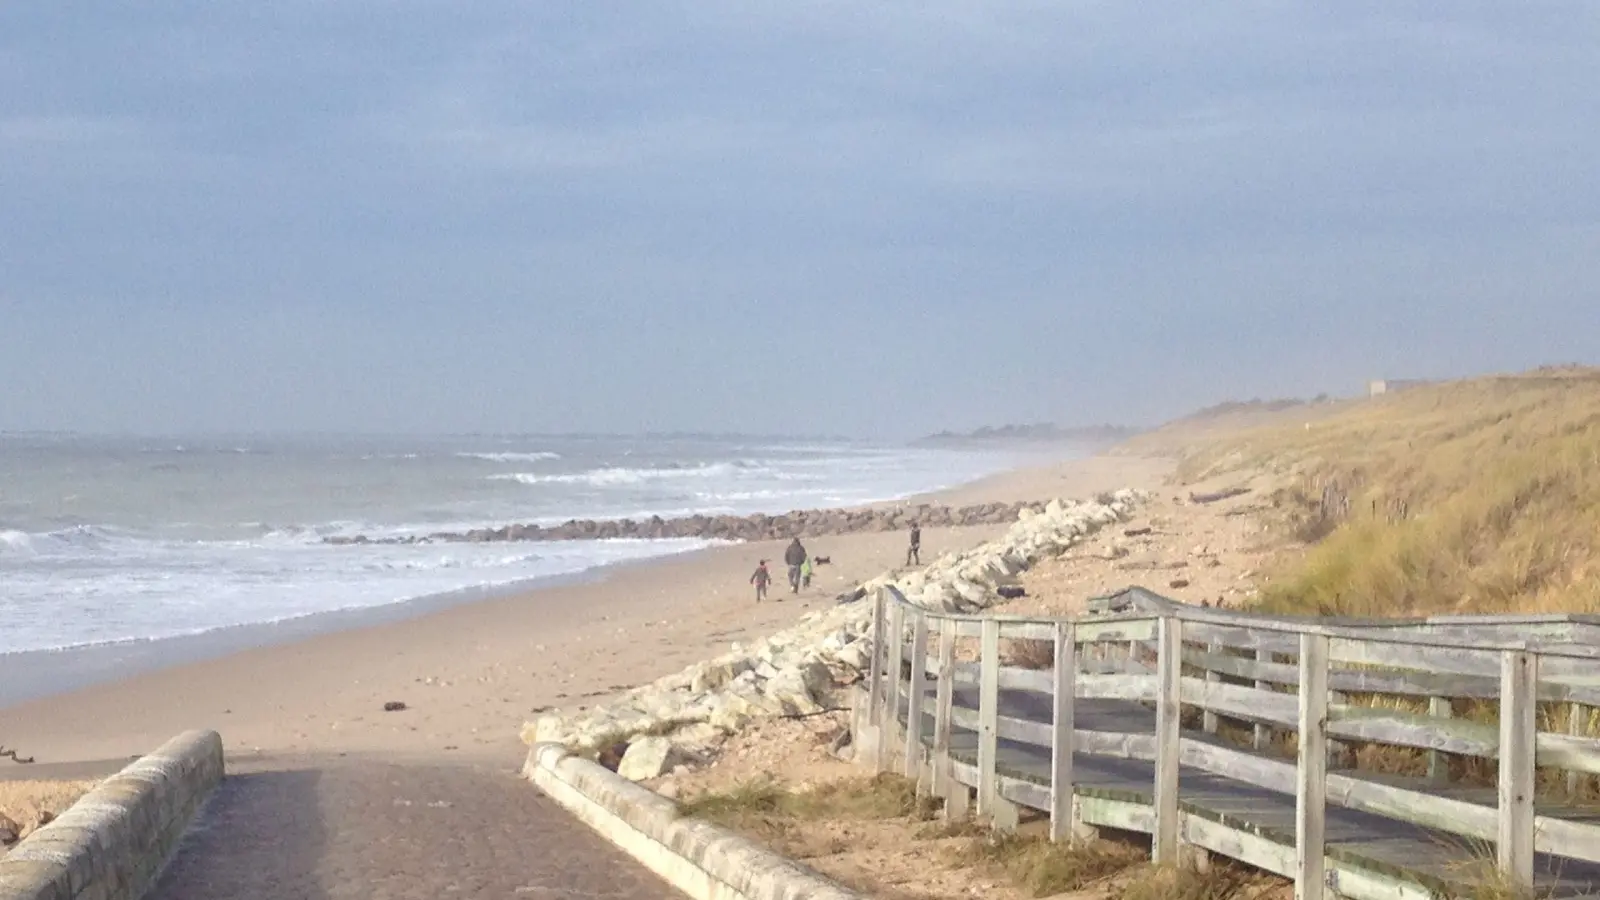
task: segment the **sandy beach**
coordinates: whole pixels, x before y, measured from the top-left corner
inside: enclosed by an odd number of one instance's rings
[[[831,557],[809,589],[792,598],[780,581],[772,602],[756,605],[746,581],[758,558],[781,558],[782,543],[727,546],[611,569],[599,579],[530,590],[227,654],[219,658],[181,664],[0,709],[6,743],[44,763],[121,759],[147,751],[181,729],[212,728],[223,734],[230,758],[342,755],[438,763],[454,761],[514,769],[523,757],[518,727],[542,708],[584,706],[790,624],[805,611],[834,603],[837,594],[904,561],[904,533],[874,533],[811,540],[812,554]],[[1101,456],[1015,471],[917,500],[958,504],[1083,496],[1124,487],[1157,487],[1170,465],[1163,460]],[[924,559],[972,546],[998,533],[998,526],[926,530]],[[402,711],[384,712],[392,701],[406,704]]]

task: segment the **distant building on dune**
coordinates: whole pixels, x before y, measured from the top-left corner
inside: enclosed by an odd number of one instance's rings
[[[1403,391],[1431,383],[1430,381],[1422,379],[1375,379],[1368,382],[1368,397],[1376,397],[1381,395]]]

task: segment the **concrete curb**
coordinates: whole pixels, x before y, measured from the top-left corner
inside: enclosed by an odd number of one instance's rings
[[[862,896],[795,862],[778,855],[749,840],[707,823],[682,817],[674,803],[586,759],[572,755],[561,744],[543,743],[532,746],[522,773],[561,806],[694,900],[856,900]]]
[[[0,900],[138,900],[151,888],[199,808],[225,774],[222,738],[213,731],[184,732],[101,783],[54,821],[30,835],[0,859]]]

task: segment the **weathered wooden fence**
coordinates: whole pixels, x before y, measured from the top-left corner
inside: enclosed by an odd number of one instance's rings
[[[900,770],[946,801],[947,815],[965,815],[971,803],[998,828],[1015,827],[1023,807],[1048,815],[1052,839],[1069,839],[1096,827],[1148,833],[1156,863],[1177,863],[1188,848],[1210,851],[1295,879],[1297,898],[1339,896],[1392,900],[1461,894],[1464,886],[1488,876],[1512,887],[1570,896],[1589,894],[1600,881],[1600,810],[1577,799],[1588,775],[1600,774],[1600,741],[1587,736],[1590,712],[1600,705],[1600,619],[1579,617],[1452,617],[1388,622],[1283,619],[1186,606],[1138,589],[1094,601],[1090,615],[1064,619],[946,614],[916,607],[888,587],[876,599],[873,663],[857,725],[873,732],[858,745],[877,755],[879,768]],[[1390,748],[1392,757],[1425,759],[1426,773],[1404,776],[1351,765],[1356,748]],[[1008,664],[1001,646],[1043,641],[1051,652],[1027,654],[1035,667]],[[1488,780],[1450,779],[1450,760],[1483,760]]]

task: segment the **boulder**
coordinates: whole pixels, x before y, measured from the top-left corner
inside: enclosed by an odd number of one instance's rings
[[[741,731],[757,718],[741,708],[722,706],[713,711],[708,720],[708,724],[726,733],[735,733]]]
[[[953,591],[967,603],[980,608],[991,605],[993,598],[988,591],[978,584],[962,579],[957,579],[950,586]]]
[[[752,668],[753,662],[747,658],[738,657],[730,659],[726,659],[699,664],[690,678],[689,689],[697,694],[718,689],[728,684],[744,672]]]
[[[865,672],[869,665],[871,652],[865,641],[855,641],[837,652],[834,657],[838,665],[847,670],[851,670],[858,674]]]
[[[642,781],[658,777],[670,771],[681,759],[677,749],[667,737],[651,736],[637,739],[629,744],[617,768],[617,773],[622,777],[632,781]]]
[[[780,707],[782,715],[801,715],[819,712],[823,709],[806,683],[805,676],[797,669],[785,669],[765,685],[766,696]],[[828,684],[831,685],[831,674],[828,674]]]

